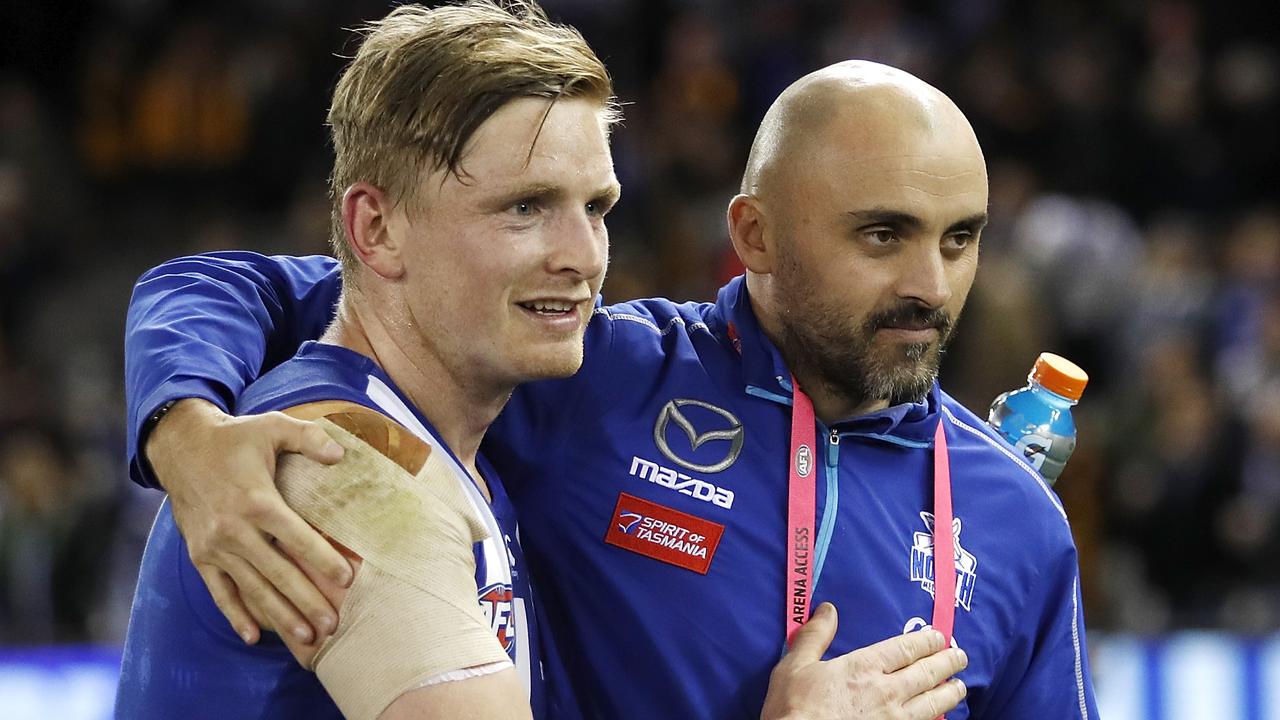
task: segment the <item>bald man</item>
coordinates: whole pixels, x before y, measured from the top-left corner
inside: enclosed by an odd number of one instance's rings
[[[929,717],[941,708],[932,686],[946,657],[964,656],[967,697],[946,717],[1011,720],[1097,717],[1082,620],[1076,553],[1063,507],[1035,471],[936,383],[937,363],[974,279],[987,203],[986,165],[971,126],[947,96],[905,72],[872,63],[847,61],[805,76],[785,91],[762,121],[739,194],[728,205],[728,232],[747,270],[707,305],[650,299],[597,308],[585,334],[584,365],[576,377],[521,386],[486,437],[484,449],[504,478],[521,518],[523,543],[550,624],[587,717],[725,718],[802,715],[791,700],[836,691],[877,698],[873,708],[841,717]],[[256,527],[289,512],[279,503],[245,508],[239,486],[268,474],[257,460],[235,464],[222,449],[252,443],[265,456],[285,445],[266,425],[252,437],[230,434],[220,414],[260,366],[268,367],[328,314],[340,287],[332,261],[316,258],[272,258],[236,253],[175,260],[145,275],[135,293],[128,338],[130,407],[138,428],[154,405],[185,397],[155,428],[145,450],[162,483],[192,499],[189,514]],[[791,653],[769,676],[788,638],[817,606],[810,633],[836,630],[827,600],[844,616],[820,664],[812,651]],[[949,637],[953,650],[920,659],[903,645],[875,644],[930,625]],[[275,587],[301,607],[314,589],[280,583]],[[191,307],[219,313],[217,323],[194,322]],[[210,362],[210,348],[219,348],[238,362]],[[190,462],[192,442],[204,449],[199,463]],[[935,574],[935,556],[951,558]]]

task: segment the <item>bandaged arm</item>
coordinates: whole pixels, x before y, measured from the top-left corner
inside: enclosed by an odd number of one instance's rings
[[[328,467],[295,455],[281,457],[276,482],[289,505],[354,560],[358,570],[350,589],[320,586],[339,611],[339,626],[314,655],[313,669],[346,718],[529,718],[525,689],[477,601],[473,545],[489,536],[447,462],[419,439],[383,415],[349,402],[322,402],[291,408],[287,414],[316,421],[347,450],[342,462]]]

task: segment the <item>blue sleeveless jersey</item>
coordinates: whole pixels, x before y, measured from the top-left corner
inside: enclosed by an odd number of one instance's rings
[[[158,515],[145,552],[125,646],[115,714],[121,718],[342,718],[341,714],[314,674],[299,666],[278,636],[267,632],[256,646],[245,646],[221,614],[192,563],[167,501]],[[515,514],[494,469],[482,458],[476,459],[493,499],[488,503],[433,427],[370,359],[344,348],[313,342],[248,388],[239,407],[242,413],[266,412],[324,400],[348,400],[390,417],[439,452],[445,451],[492,536],[475,545],[477,599],[528,689],[535,718],[572,717],[571,709],[548,701],[543,661],[556,668],[543,652],[537,630],[536,613],[517,535]]]

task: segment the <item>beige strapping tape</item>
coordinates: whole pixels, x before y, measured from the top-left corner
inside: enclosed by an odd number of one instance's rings
[[[356,720],[374,719],[398,696],[445,672],[497,662],[509,662],[477,600],[473,544],[490,536],[461,488],[458,477],[439,451],[433,451],[417,476],[412,475],[360,439],[330,421],[316,420],[346,451],[343,460],[330,467],[293,454],[281,457],[276,482],[287,503],[312,525],[363,557],[363,564],[339,612],[339,629],[323,644],[315,660],[317,675],[346,717]]]
[[[475,599],[475,584],[471,583],[471,600],[466,608],[410,585],[376,567],[363,564],[340,611],[341,622],[337,631],[322,647],[316,659],[317,677],[348,720],[374,720],[399,696],[451,671],[499,663],[512,666]]]
[[[416,586],[429,590],[439,585],[434,573],[444,552],[466,547],[466,552],[446,555],[451,561],[463,561],[475,568],[470,546],[489,537],[489,533],[465,495],[457,476],[439,451],[432,452],[416,477],[346,430],[325,419],[314,421],[347,450],[342,461],[334,465],[324,465],[295,454],[282,455],[277,472],[277,484],[288,505],[315,527],[370,562]],[[441,533],[451,547],[441,547],[431,539]]]

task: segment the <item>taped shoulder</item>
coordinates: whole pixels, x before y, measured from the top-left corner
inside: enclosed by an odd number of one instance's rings
[[[410,473],[416,475],[421,469],[430,455],[431,447],[411,432],[382,413],[350,401],[319,401],[287,408],[283,413],[302,420],[311,421],[323,418],[332,422],[363,441]]]
[[[455,678],[457,671],[470,668],[510,669],[513,663],[477,599],[476,545],[492,536],[479,508],[466,493],[465,478],[456,472],[446,453],[431,453],[428,445],[377,412],[350,402],[323,402],[288,409],[290,416],[316,423],[347,451],[341,461],[330,466],[293,453],[282,454],[277,465],[277,485],[285,502],[344,554],[362,559],[349,589],[330,599],[338,608],[339,623],[334,633],[323,642],[313,659],[316,675],[345,717],[355,720],[374,720],[406,690]]]

